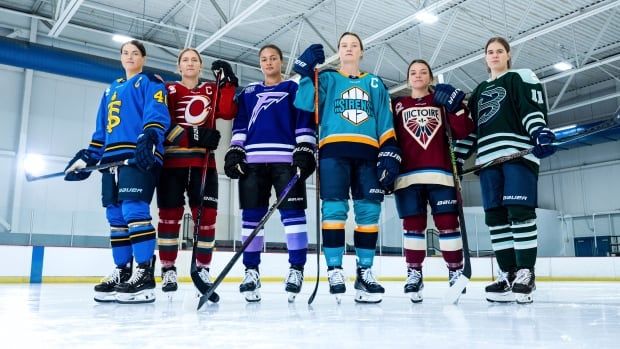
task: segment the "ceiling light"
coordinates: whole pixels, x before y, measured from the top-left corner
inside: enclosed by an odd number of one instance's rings
[[[573,67],[574,66],[570,63],[565,61],[560,61],[562,62],[555,63],[553,67],[558,70],[562,71],[566,71],[572,69]]]
[[[438,21],[438,17],[436,15],[426,12],[423,11],[416,14],[416,18],[420,21],[428,24],[432,24]]]
[[[134,39],[132,38],[127,36],[116,34],[112,36],[113,41],[123,43],[127,42]]]

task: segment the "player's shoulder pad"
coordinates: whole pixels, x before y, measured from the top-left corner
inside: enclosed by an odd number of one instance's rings
[[[520,77],[523,82],[530,84],[540,84],[540,80],[539,80],[534,72],[530,69],[513,69],[515,70],[511,70],[511,72],[516,74]]]
[[[165,82],[163,78],[158,74],[150,72],[147,72],[143,73],[149,80],[151,82],[159,83],[163,83]]]

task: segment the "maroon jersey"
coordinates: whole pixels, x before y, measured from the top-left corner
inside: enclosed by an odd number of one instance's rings
[[[433,94],[421,98],[399,97],[393,100],[394,122],[398,142],[402,152],[401,172],[395,183],[395,189],[405,188],[413,184],[437,184],[449,186],[454,186],[452,174],[452,168],[444,125],[441,115],[443,108],[433,105]],[[448,118],[454,140],[466,138],[474,129],[474,124],[469,116],[469,112],[464,106],[454,114],[448,113]]]
[[[216,86],[214,82],[203,82],[191,90],[178,82],[166,83],[168,94],[168,107],[171,119],[171,125],[165,141],[164,168],[203,167],[206,149],[199,147],[190,147],[189,138],[192,134],[194,127],[202,127],[215,128],[215,123],[214,117],[230,121],[237,113],[237,107],[234,101],[235,89],[233,85],[227,84],[220,88],[215,114],[213,108]],[[208,167],[215,167],[215,161],[212,155],[209,162]]]

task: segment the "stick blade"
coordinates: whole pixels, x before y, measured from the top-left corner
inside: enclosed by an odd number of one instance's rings
[[[449,304],[457,304],[463,291],[469,282],[469,278],[464,275],[460,275],[452,286],[449,288],[444,297],[444,303]]]

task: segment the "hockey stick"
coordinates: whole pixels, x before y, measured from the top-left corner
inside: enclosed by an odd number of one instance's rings
[[[567,144],[588,136],[611,129],[620,125],[620,113],[616,112],[616,114],[610,119],[589,128],[572,136],[567,137],[561,141],[553,143],[553,146],[559,146]],[[476,172],[488,167],[504,163],[530,154],[534,148],[534,147],[522,150],[516,153],[500,157],[488,162],[465,169],[461,173],[461,175],[465,175]]]
[[[211,296],[219,285],[230,271],[236,262],[241,256],[275,211],[284,202],[291,190],[300,178],[299,168],[296,173],[291,179],[281,193],[280,196],[272,206],[268,210],[264,217],[260,220],[255,228],[248,236],[240,248],[222,270],[209,290],[205,294],[201,296],[196,310],[200,311],[203,306]]]
[[[457,278],[444,297],[446,303],[456,304],[472,275],[469,248],[464,215],[461,182],[458,174],[456,158],[454,153],[453,144],[453,137],[445,108],[441,107],[442,119],[446,132],[449,152],[452,168],[452,173],[456,192],[458,216],[461,233],[463,256],[464,263],[462,274]]]
[[[314,288],[308,300],[308,306],[312,303],[317,294],[320,278],[320,249],[321,227],[320,204],[320,189],[319,166],[319,157],[318,140],[320,139],[319,130],[319,102],[318,79],[319,70],[315,68],[314,73],[314,114],[316,129],[317,146],[316,153],[316,181],[315,185],[316,205],[316,255],[317,259],[316,264],[316,279]]]
[[[196,261],[198,238],[204,205],[204,199],[206,184],[206,179],[208,171],[208,164],[212,153],[210,149],[207,149],[205,154],[203,167],[202,168],[200,192],[200,201],[196,216],[193,234],[193,241],[191,261],[190,274],[194,286],[201,292],[207,288],[206,283],[201,278],[198,272]],[[213,108],[213,114],[211,120],[211,128],[215,128],[216,109],[218,100],[219,89],[219,85],[221,81],[221,73],[216,73],[216,87],[214,95]],[[211,292],[208,298],[204,298],[214,303],[219,302],[219,296],[216,292]]]
[[[113,167],[129,165],[130,163],[129,159],[126,160],[118,161],[102,164],[92,166],[88,166],[74,171],[74,173],[78,173],[91,172],[111,168]],[[25,174],[26,180],[29,182],[51,178],[58,177],[63,177],[67,174],[63,171],[61,172],[57,172],[38,176],[34,176],[28,173]]]

